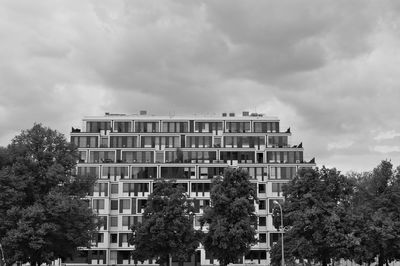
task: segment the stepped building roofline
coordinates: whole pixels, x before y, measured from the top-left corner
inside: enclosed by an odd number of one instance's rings
[[[279,118],[276,116],[267,116],[261,113],[254,113],[244,112],[240,114],[234,113],[202,113],[187,115],[188,114],[182,115],[178,114],[158,115],[149,114],[145,111],[141,111],[140,113],[136,114],[107,113],[101,116],[86,116],[82,119],[85,121],[96,120],[153,120],[211,120],[209,121],[218,120],[243,120],[247,121],[254,120],[275,121],[279,121]]]

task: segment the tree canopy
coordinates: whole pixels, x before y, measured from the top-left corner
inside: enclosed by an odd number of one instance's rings
[[[82,198],[86,195],[95,180],[85,179],[72,175],[78,158],[76,149],[72,144],[68,143],[63,135],[40,124],[35,124],[31,129],[23,131],[15,137],[7,148],[0,148],[0,238],[7,262],[12,263],[16,261],[29,262],[33,265],[50,262],[58,258],[65,258],[75,253],[77,246],[87,246],[95,227],[93,212]]]
[[[132,234],[129,241],[130,244],[135,246],[132,252],[132,257],[137,260],[142,261],[149,259],[157,259],[157,263],[167,263],[170,256],[179,261],[187,261],[194,253],[200,242],[201,232],[193,229],[193,220],[194,208],[191,203],[187,198],[185,191],[179,184],[167,181],[155,182],[153,192],[149,195],[147,203],[143,216],[143,222],[132,227]]]
[[[354,259],[359,263],[369,263],[374,262],[376,257],[378,257],[378,265],[382,265],[389,262],[400,259],[400,168],[394,170],[392,164],[388,161],[382,161],[373,171],[361,174],[357,183],[357,190],[354,197],[353,212],[356,216],[357,222],[355,228],[355,235],[360,239],[360,243],[354,250]]]
[[[336,169],[308,169],[300,169],[297,176],[284,187],[284,191],[285,201],[283,205],[284,219],[284,223],[286,230],[284,238],[285,248],[285,253],[288,259],[296,258],[301,260],[305,259],[327,265],[331,259],[342,258],[348,258],[352,255],[349,252],[356,242],[352,235],[352,231],[353,221],[351,216],[348,212],[354,190],[354,180],[347,178],[339,173]],[[279,265],[281,257],[280,250],[281,249],[272,249],[271,257],[273,265]]]
[[[285,201],[283,205],[284,219],[286,230],[284,238],[286,256],[288,260],[299,259],[306,259],[310,262],[319,262],[325,265],[332,260],[346,259],[353,260],[360,264],[365,263],[369,264],[377,261],[379,266],[400,259],[400,167],[394,170],[392,164],[388,161],[382,161],[373,171],[360,174],[356,173],[350,174],[346,177],[334,169],[301,169],[298,174],[284,189]],[[279,265],[281,248],[277,245],[272,248],[271,253],[272,264]]]
[[[221,265],[226,265],[230,263],[235,263],[241,257],[249,251],[251,246],[257,242],[255,235],[255,230],[256,220],[254,203],[257,199],[255,187],[250,181],[249,176],[246,170],[240,169],[227,168],[223,177],[214,178],[211,191],[211,206],[205,209],[204,214],[200,220],[202,226],[206,225],[207,232],[205,234],[203,241],[206,252],[210,253],[214,258],[218,259]]]

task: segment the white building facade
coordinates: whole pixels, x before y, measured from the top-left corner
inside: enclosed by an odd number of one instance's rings
[[[80,158],[76,171],[77,175],[94,176],[98,179],[91,194],[88,198],[92,207],[103,221],[103,225],[96,236],[91,249],[80,251],[80,256],[66,264],[134,265],[142,263],[133,261],[130,257],[131,248],[128,243],[131,225],[141,221],[147,198],[153,189],[153,183],[159,179],[174,179],[177,183],[181,183],[195,203],[196,215],[194,226],[199,227],[198,219],[201,215],[204,207],[210,204],[210,190],[213,177],[223,175],[224,169],[229,166],[235,166],[247,169],[252,182],[256,185],[259,199],[256,209],[258,220],[257,232],[259,241],[248,255],[242,258],[241,263],[251,263],[263,265],[269,264],[269,249],[278,240],[279,234],[272,224],[273,200],[282,201],[282,185],[294,177],[300,167],[315,167],[314,159],[306,162],[303,157],[303,148],[301,144],[295,145],[290,144],[291,129],[280,131],[279,118],[244,112],[240,115],[226,113],[216,116],[203,115],[183,116],[159,116],[149,115],[144,110],[136,115],[112,114],[107,113],[103,116],[83,118],[82,129],[72,129],[71,141],[79,147]],[[211,265],[217,262],[200,248],[194,257],[184,265]],[[156,264],[152,260],[143,262],[147,265]]]

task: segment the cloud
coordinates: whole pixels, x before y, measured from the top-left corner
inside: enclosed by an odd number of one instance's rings
[[[327,147],[328,151],[334,150],[337,149],[346,149],[350,147],[354,142],[355,141],[347,140],[341,140],[336,142],[330,143],[328,143]]]
[[[373,138],[378,141],[385,140],[394,139],[395,137],[399,137],[400,135],[400,133],[398,133],[394,130],[389,130],[391,131],[381,132],[379,133]]]
[[[396,153],[400,153],[400,146],[395,146],[381,145],[377,145],[379,146],[375,146],[371,149],[374,151],[384,154]]]
[[[399,45],[400,5],[393,1],[382,2],[348,1],[321,2],[316,0],[267,2],[255,1],[121,1],[76,1],[46,0],[39,3],[27,1],[7,1],[0,6],[0,15],[5,18],[0,26],[0,133],[0,145],[6,145],[10,137],[38,122],[54,127],[67,134],[71,126],[79,126],[81,118],[86,115],[101,115],[105,112],[134,113],[142,109],[159,114],[180,114],[255,111],[280,117],[283,130],[291,126],[293,144],[304,143],[306,160],[315,156],[318,164],[332,165],[342,169],[371,169],[384,157],[391,157],[395,165],[400,163],[400,156],[396,151],[400,126],[397,103],[400,98],[398,68],[400,62]]]

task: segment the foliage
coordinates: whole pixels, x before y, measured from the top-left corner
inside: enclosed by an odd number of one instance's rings
[[[249,251],[250,247],[257,242],[255,236],[255,214],[254,201],[257,200],[256,195],[255,187],[250,183],[247,171],[240,169],[233,169],[229,168],[225,170],[224,177],[220,177],[213,180],[211,195],[211,207],[206,208],[203,216],[200,221],[202,226],[207,225],[208,230],[205,235],[203,242],[206,252],[210,253],[213,257],[218,259],[221,265],[225,265],[236,262],[239,258]]]
[[[376,257],[378,257],[378,265],[382,265],[385,263],[400,259],[400,175],[399,168],[394,171],[392,164],[388,161],[382,161],[372,172],[362,174],[358,180],[357,187],[357,191],[354,200],[353,211],[356,215],[357,221],[355,228],[355,234],[360,240],[360,245],[354,249],[354,258],[359,263],[363,262],[368,263],[374,262]]]
[[[87,203],[80,198],[85,196],[94,181],[71,176],[77,159],[77,152],[74,146],[67,142],[62,134],[36,123],[31,129],[22,132],[14,138],[9,146],[0,150],[0,233],[1,242],[8,264],[16,261],[29,262],[33,265],[49,262],[57,258],[65,258],[72,255],[78,246],[86,246],[91,237],[91,232],[95,229],[94,216]]]
[[[288,260],[295,258],[298,259],[319,262],[323,265],[327,265],[331,259],[344,258],[348,258],[352,255],[348,251],[357,244],[357,239],[352,236],[352,227],[354,222],[352,217],[349,213],[349,208],[354,190],[354,179],[349,179],[342,175],[335,169],[329,169],[323,168],[319,170],[309,169],[300,169],[297,176],[284,187],[284,191],[285,201],[283,205],[284,219],[284,225],[287,230],[284,237],[285,251]],[[271,250],[272,264],[279,265],[281,257],[280,250],[275,249]]]
[[[156,258],[158,263],[163,263],[167,262],[170,255],[179,261],[187,261],[194,253],[199,244],[201,232],[193,229],[193,219],[194,209],[191,203],[188,199],[182,186],[177,185],[172,182],[161,181],[154,184],[154,191],[148,198],[147,205],[144,212],[143,218],[143,222],[133,226],[129,244],[136,246],[132,253],[133,258],[140,261]]]

